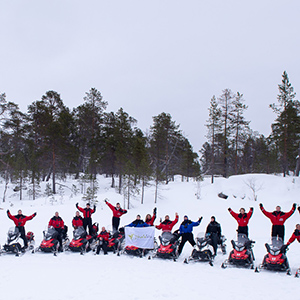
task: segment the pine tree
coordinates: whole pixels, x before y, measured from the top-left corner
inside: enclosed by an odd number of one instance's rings
[[[272,125],[272,133],[271,137],[277,145],[280,152],[283,174],[285,177],[289,172],[289,170],[295,168],[295,159],[297,155],[298,144],[300,128],[300,113],[299,111],[300,105],[298,101],[294,99],[297,93],[294,93],[294,89],[289,80],[288,75],[285,70],[282,76],[282,83],[278,85],[279,93],[277,97],[278,101],[278,105],[274,103],[270,105],[271,109],[276,113],[277,117],[275,121]]]

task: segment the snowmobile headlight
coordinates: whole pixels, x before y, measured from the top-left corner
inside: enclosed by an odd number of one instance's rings
[[[271,250],[270,248],[270,253],[274,256],[276,256],[280,254],[280,250]]]

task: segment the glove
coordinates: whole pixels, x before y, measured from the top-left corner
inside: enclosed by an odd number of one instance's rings
[[[153,214],[156,215],[157,210],[156,206],[153,210]]]
[[[300,212],[300,205],[298,208],[299,214]]]
[[[105,198],[104,202],[107,203],[108,202]]]
[[[231,210],[231,208],[228,208],[229,213]]]
[[[263,208],[263,204],[261,202],[259,205],[260,208]]]
[[[199,223],[202,221],[203,217],[201,216],[198,220]]]
[[[7,213],[9,213],[10,212],[8,208]]]
[[[295,208],[296,210],[297,205],[295,202],[293,205],[294,210]]]
[[[94,204],[94,210],[96,210],[96,206]]]
[[[32,215],[34,215],[34,217],[38,214],[36,212]]]
[[[162,222],[162,218],[160,218],[160,224]]]
[[[252,207],[249,208],[253,211],[255,209]]]
[[[78,207],[78,203],[76,203],[76,207]]]

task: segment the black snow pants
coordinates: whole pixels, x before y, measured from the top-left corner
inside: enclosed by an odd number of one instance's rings
[[[284,241],[285,229],[284,225],[273,225],[272,227],[272,231],[271,236],[274,237],[278,237],[282,238],[283,242]]]
[[[94,234],[92,224],[92,219],[90,218],[84,218],[83,221],[83,227],[87,232],[87,226],[89,230],[89,235],[93,236]]]
[[[241,234],[245,234],[248,238],[248,226],[238,226],[238,228],[237,232]]]
[[[118,230],[120,222],[120,218],[113,216],[112,219],[112,224],[113,232],[119,231]]]
[[[105,256],[107,253],[108,246],[107,248],[108,243],[106,241],[100,240],[98,245],[97,248],[96,254],[99,254],[101,249],[103,249]]]
[[[193,246],[197,245],[196,244],[194,240],[193,233],[189,232],[191,233],[183,233],[182,236],[181,242],[178,249],[178,252],[180,255],[184,246],[187,241]]]
[[[20,233],[20,237],[23,239],[24,243],[24,245],[27,249],[28,243],[25,232],[25,230],[24,226],[16,226],[16,229],[17,227]]]

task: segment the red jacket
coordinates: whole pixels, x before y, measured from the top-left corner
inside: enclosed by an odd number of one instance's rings
[[[123,209],[119,208],[121,209],[118,209],[108,202],[105,202],[109,207],[112,211],[113,212],[113,216],[119,218],[124,214],[127,213],[127,210]]]
[[[94,205],[94,209],[88,208],[82,208],[77,205],[79,204],[76,204],[76,208],[81,212],[83,213],[83,217],[86,218],[91,218],[91,216],[96,210],[96,209]]]
[[[26,222],[29,220],[33,219],[36,215],[36,213],[35,213],[30,216],[24,216],[23,214],[19,215],[14,215],[16,216],[10,215],[12,214],[8,211],[7,210],[7,214],[10,219],[14,221],[15,225],[18,227],[24,227]]]
[[[163,233],[164,232],[166,231],[171,232],[172,229],[174,225],[178,222],[179,216],[176,216],[175,220],[173,221],[169,221],[171,220],[166,221],[166,220],[161,223],[159,224],[161,225],[155,226],[157,229],[162,229]]]
[[[253,211],[253,209],[251,208],[248,213],[240,214],[242,213],[238,214],[234,212],[234,211],[230,209],[230,214],[235,218],[238,223],[239,226],[242,227],[246,227],[248,224],[250,218],[251,218]]]
[[[295,209],[294,207],[288,212],[287,213],[280,211],[281,212],[274,211],[271,213],[272,212],[268,212],[263,208],[265,207],[261,207],[261,209],[264,215],[269,218],[273,225],[284,225],[285,221],[294,213]]]
[[[152,218],[145,220],[145,224],[146,223],[151,226],[155,225],[154,224],[155,218],[156,220],[156,216],[157,215],[153,214]]]
[[[296,229],[292,235],[287,243],[287,245],[289,245],[294,242],[294,240],[298,239],[297,240],[299,243],[300,241],[300,234],[299,230]]]
[[[108,241],[109,239],[109,233],[106,231],[101,231],[99,235],[96,237],[101,238],[103,238],[103,240]]]
[[[64,228],[64,222],[61,217],[58,216],[58,217],[55,216],[51,218],[49,222],[49,226],[48,224],[49,227],[52,226],[55,228]]]
[[[79,227],[83,226],[83,219],[80,215],[79,217],[75,216],[72,221],[72,224],[75,229]]]

